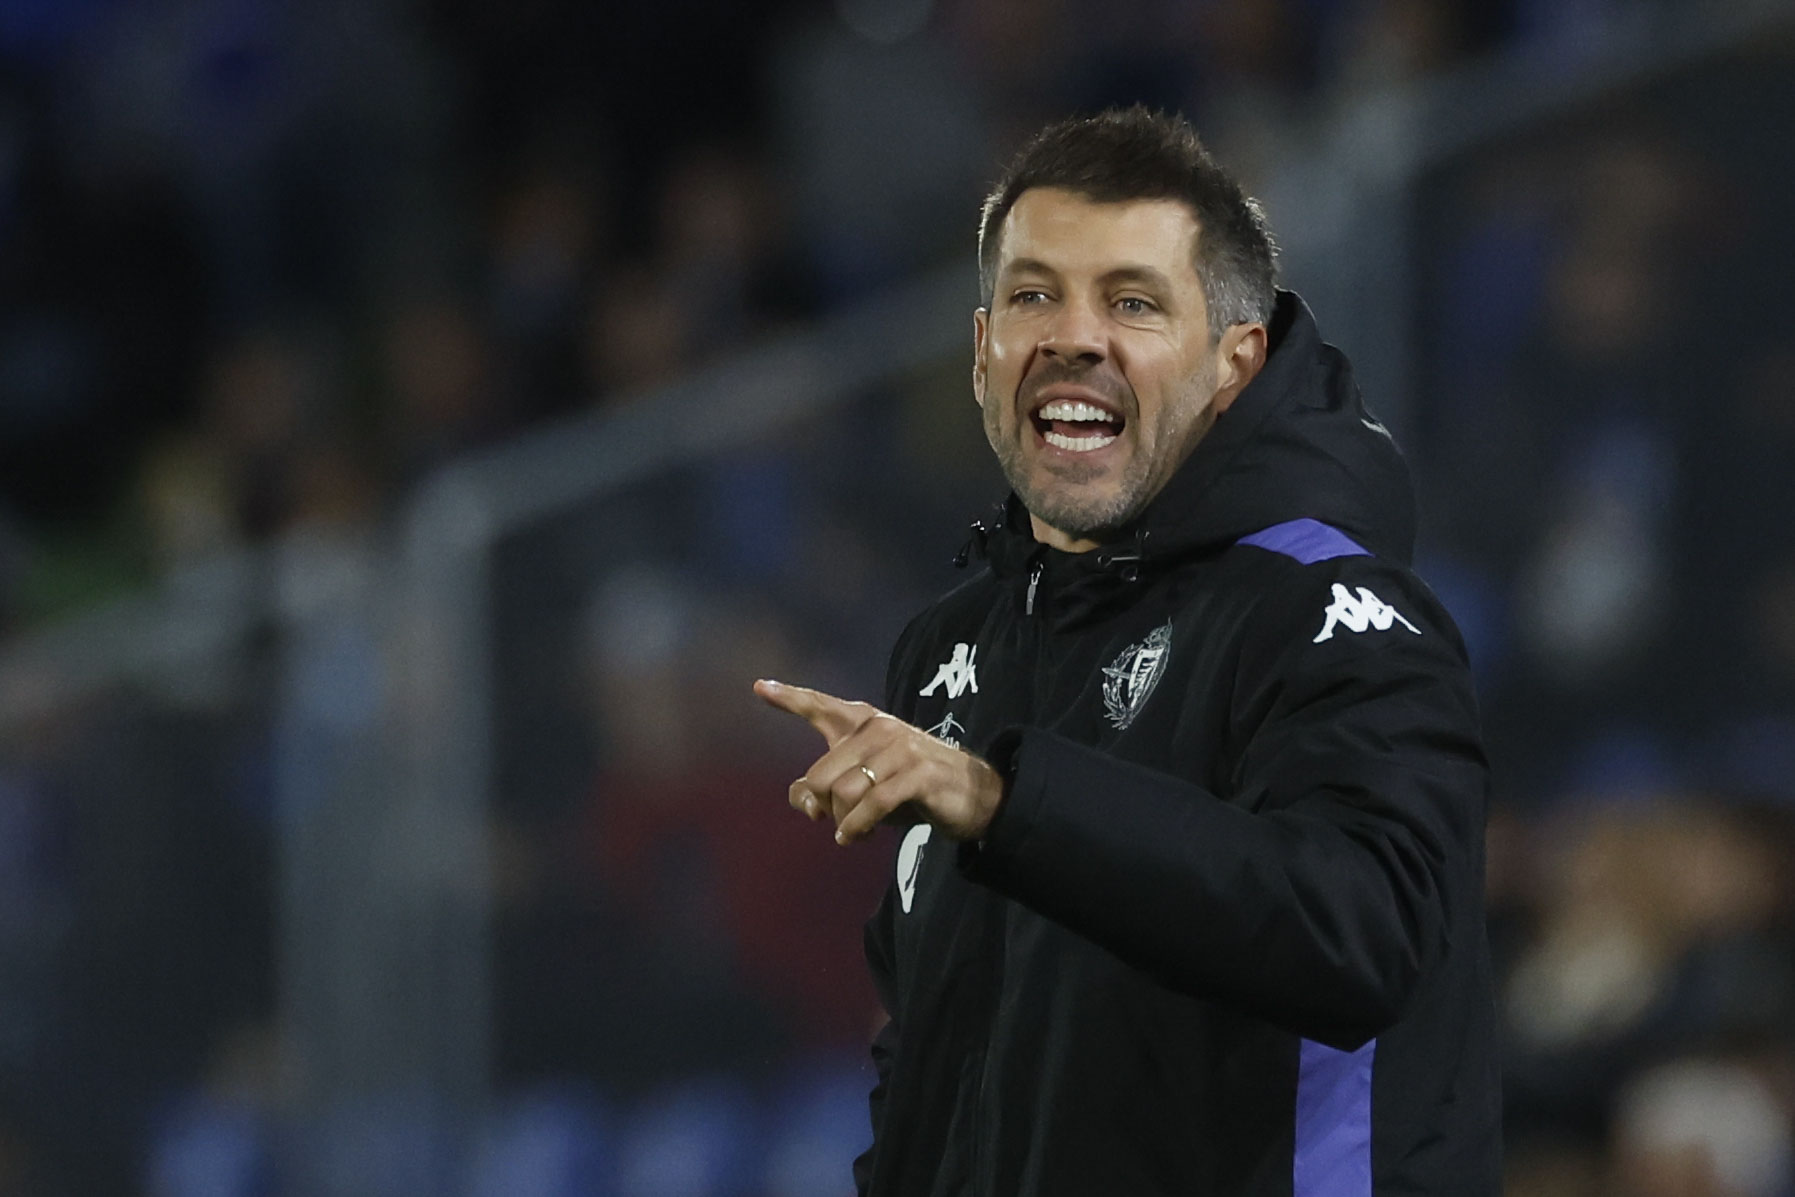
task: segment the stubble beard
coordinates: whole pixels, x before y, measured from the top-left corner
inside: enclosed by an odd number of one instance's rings
[[[1143,442],[1137,404],[1129,404],[1137,415],[1123,430],[1122,437],[1133,437],[1132,449],[1116,483],[1099,494],[1086,489],[1105,473],[1096,463],[1038,461],[1033,473],[1023,446],[1033,432],[1031,420],[1021,414],[1017,397],[1010,397],[1008,411],[1016,421],[1013,431],[1005,431],[1004,409],[991,402],[989,394],[981,412],[985,431],[1007,481],[1033,517],[1073,539],[1107,542],[1143,513],[1215,418],[1209,406],[1197,417],[1198,429],[1172,463],[1161,463],[1165,453],[1174,452],[1177,435],[1173,410],[1162,409],[1150,442]],[[1214,395],[1214,368],[1208,376],[1207,395]]]
[[[1105,540],[1140,514],[1148,501],[1153,462],[1138,442],[1138,430],[1131,424],[1121,435],[1137,439],[1116,483],[1097,492],[1091,487],[1107,473],[1101,466],[1073,461],[1048,463],[1037,460],[1032,469],[1024,448],[1024,440],[1034,432],[1027,417],[1019,417],[1013,431],[1006,431],[1002,411],[987,403],[983,415],[985,430],[1005,477],[1032,516],[1073,539]]]

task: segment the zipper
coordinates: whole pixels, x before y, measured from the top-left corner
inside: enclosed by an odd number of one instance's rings
[[[990,1106],[992,1038],[1003,1011],[1008,957],[1011,934],[1010,914],[1002,908],[990,912],[996,929],[986,935],[995,937],[995,961],[987,1026],[977,1057],[977,1073],[972,1093],[973,1111],[969,1157],[970,1193],[975,1197],[992,1197],[996,1177],[987,1173],[991,1145],[986,1142],[989,1124],[987,1112]],[[1048,632],[1038,624],[1028,623],[1022,629],[1024,659],[1033,664],[1030,671],[1035,677],[1029,719],[1041,704],[1041,680],[1047,672],[1040,667],[1043,655],[1043,639]],[[1037,558],[1031,569],[1026,590],[1025,615],[1032,617],[1035,613],[1037,594],[1045,570],[1045,558]]]

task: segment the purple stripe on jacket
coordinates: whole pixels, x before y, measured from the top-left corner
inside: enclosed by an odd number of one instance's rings
[[[1303,564],[1310,564],[1340,557],[1373,555],[1342,532],[1320,521],[1305,517],[1274,525],[1242,538],[1238,543],[1262,548],[1288,556]]]
[[[1293,1197],[1372,1197],[1371,1120],[1372,1074],[1376,1043],[1373,1039],[1351,1053],[1303,1039],[1300,1051],[1296,1104],[1295,1148],[1293,1166]]]

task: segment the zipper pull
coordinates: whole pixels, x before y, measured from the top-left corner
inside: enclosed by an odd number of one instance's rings
[[[1044,568],[1044,563],[1036,562],[1030,577],[1026,593],[1025,614],[1033,616],[1037,590]]]

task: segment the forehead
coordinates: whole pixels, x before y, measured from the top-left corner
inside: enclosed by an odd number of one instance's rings
[[[1125,266],[1150,266],[1174,279],[1198,282],[1193,261],[1199,224],[1187,204],[1175,199],[1149,199],[1108,202],[1095,201],[1074,192],[1056,188],[1037,188],[1023,192],[1006,215],[997,266],[999,272],[1018,260],[1035,261],[1064,272],[1101,274]]]

